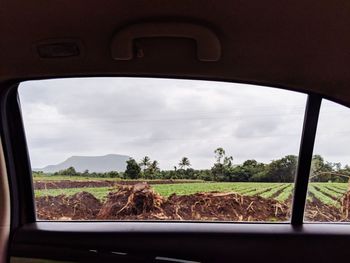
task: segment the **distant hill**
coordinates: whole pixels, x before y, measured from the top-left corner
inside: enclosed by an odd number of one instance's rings
[[[54,165],[49,165],[45,167],[41,168],[36,168],[32,170],[37,171],[42,171],[46,173],[53,173],[70,167],[74,167],[77,172],[84,172],[85,170],[89,170],[89,172],[100,172],[119,171],[117,172],[125,171],[126,167],[126,162],[130,157],[125,155],[111,154],[101,156],[74,156],[70,157],[66,160],[58,164]]]

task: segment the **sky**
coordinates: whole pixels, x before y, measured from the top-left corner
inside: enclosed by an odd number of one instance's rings
[[[307,95],[286,90],[243,84],[208,81],[144,78],[115,78],[80,78],[27,81],[20,84],[19,94],[32,168],[41,168],[47,165],[60,163],[71,156],[96,156],[110,154],[120,154],[129,156],[139,160],[146,155],[159,162],[161,169],[171,169],[178,164],[182,157],[189,157],[193,169],[209,169],[214,163],[214,150],[219,147],[224,148],[227,155],[232,156],[235,164],[239,164],[250,158],[266,163],[289,154],[298,154],[303,120]],[[314,153],[322,154],[327,161],[349,163],[350,123],[345,120],[350,114],[350,109],[332,102],[323,100]]]

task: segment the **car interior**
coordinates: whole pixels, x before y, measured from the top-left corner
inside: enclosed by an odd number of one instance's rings
[[[25,1],[21,0],[0,0],[0,188],[0,262],[282,262],[344,262],[349,258],[350,230],[349,220],[334,222],[306,222],[305,215],[313,153],[322,102],[326,100],[348,109],[350,105],[350,2],[344,0],[328,1],[324,0],[290,1],[268,0],[264,1],[184,0],[173,1],[119,0],[58,1],[50,0]],[[54,221],[37,219],[33,188],[31,156],[25,117],[25,104],[19,102],[18,87],[28,81],[39,81],[83,78],[145,79],[185,80],[254,85],[258,89],[272,88],[305,95],[306,105],[303,111],[294,187],[289,219],[285,222],[248,222],[184,220],[126,220],[82,221],[62,220]],[[59,85],[56,90],[58,94],[68,91]],[[338,145],[335,149],[348,150],[347,145]],[[42,96],[33,89],[32,97]],[[72,101],[84,100],[77,94]],[[121,102],[110,100],[105,105]],[[287,97],[281,104],[288,104]],[[348,123],[343,117],[340,122]],[[42,115],[49,114],[42,109]],[[85,93],[84,87],[78,92]]]

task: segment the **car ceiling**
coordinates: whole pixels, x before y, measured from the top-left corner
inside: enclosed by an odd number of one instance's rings
[[[225,80],[261,84],[320,94],[350,106],[350,0],[306,0],[302,1],[288,0],[252,0],[248,1],[238,0],[227,1],[211,0],[126,0],[122,1],[118,0],[0,0],[0,81],[37,78],[76,76],[96,76],[105,75],[178,77]],[[126,26],[145,22],[184,22],[205,26],[214,32],[219,38],[222,49],[221,60],[214,62],[201,62],[196,57],[195,44],[192,40],[172,38],[142,39],[138,43],[142,48],[145,56],[127,61],[113,60],[110,49],[112,38],[117,31]],[[45,59],[39,57],[35,45],[41,41],[67,38],[80,40],[83,48],[82,56],[73,58]]]

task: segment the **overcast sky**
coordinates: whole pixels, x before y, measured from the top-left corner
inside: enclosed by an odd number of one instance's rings
[[[203,81],[136,78],[77,78],[70,79],[31,81],[21,83],[19,91],[32,167],[40,168],[50,164],[57,164],[74,155],[93,156],[109,154],[113,153],[127,155],[139,160],[146,155],[158,160],[162,169],[172,169],[184,155],[189,158],[193,168],[210,168],[214,161],[214,150],[218,147],[223,147],[228,155],[232,155],[236,164],[248,159],[255,159],[262,162],[267,162],[291,154],[298,155],[306,98],[305,94],[251,85]],[[321,113],[315,152],[323,155],[328,161],[347,163],[350,157],[350,123],[346,118],[350,115],[348,109],[330,102],[323,102]]]

